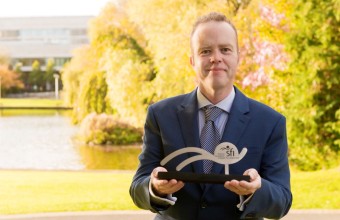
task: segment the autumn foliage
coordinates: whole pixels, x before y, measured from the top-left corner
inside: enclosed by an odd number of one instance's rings
[[[22,82],[19,78],[19,74],[9,69],[8,65],[3,64],[1,65],[0,66],[0,72],[1,92],[4,94],[12,89],[19,89],[24,87],[22,86],[24,86]]]
[[[164,98],[188,92],[195,88],[195,74],[189,63],[191,25],[197,17],[211,11],[218,11],[224,13],[231,19],[238,29],[240,53],[240,62],[235,85],[249,96],[265,103],[287,116],[291,163],[301,169],[317,169],[339,165],[340,128],[339,67],[339,4],[332,0],[323,1],[319,4],[315,1],[271,0],[217,0],[213,1],[179,0],[124,0],[117,4],[109,3],[98,17],[93,19],[89,28],[90,44],[76,50],[73,58],[62,71],[66,101],[74,107],[74,122],[80,122],[91,113],[99,114],[104,113],[111,114],[134,127],[142,128],[147,108],[151,104]]]

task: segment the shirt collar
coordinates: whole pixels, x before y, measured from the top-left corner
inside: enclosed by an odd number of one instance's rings
[[[230,94],[225,98],[215,105],[214,106],[218,107],[223,110],[227,112],[231,112],[230,111],[233,101],[235,97],[235,92],[234,88],[233,88]],[[208,105],[213,105],[201,92],[198,87],[197,91],[197,95],[198,105],[199,109],[200,109]]]

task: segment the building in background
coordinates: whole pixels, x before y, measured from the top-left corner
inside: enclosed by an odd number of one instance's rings
[[[46,66],[49,60],[54,61],[54,70],[57,74],[62,67],[72,56],[72,50],[89,42],[87,31],[89,22],[92,17],[90,16],[71,16],[67,17],[23,17],[17,18],[13,17],[7,18],[0,18],[0,51],[10,57],[10,63],[13,68],[17,65],[20,65],[21,73],[28,74],[32,71],[32,65],[35,61],[39,62],[42,71],[46,71]]]
[[[87,16],[82,16],[80,17],[74,16],[68,17],[38,17],[16,18],[0,18],[0,50],[4,50],[10,57],[13,66],[17,63],[22,63],[22,71],[25,72],[31,71],[31,67],[35,59],[38,60],[43,69],[49,59],[53,59],[56,66],[56,70],[60,70],[64,63],[72,57],[72,50],[81,45],[88,43],[87,29],[89,20],[93,17]]]

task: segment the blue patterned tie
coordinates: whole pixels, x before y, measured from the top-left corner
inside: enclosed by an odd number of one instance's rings
[[[221,139],[221,136],[219,132],[217,127],[215,126],[215,122],[214,122],[218,116],[223,112],[220,108],[210,105],[203,108],[205,112],[205,124],[202,129],[200,137],[201,148],[213,154],[216,147],[219,143]],[[203,172],[206,173],[210,173],[213,165],[213,161],[207,160],[203,160]]]

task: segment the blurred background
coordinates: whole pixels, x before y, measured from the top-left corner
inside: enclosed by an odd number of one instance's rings
[[[265,103],[286,116],[289,147],[289,159],[292,170],[293,182],[292,186],[298,196],[293,208],[323,208],[340,209],[339,188],[335,182],[340,179],[340,99],[339,38],[340,2],[336,0],[308,0],[304,1],[286,0],[213,0],[209,1],[187,0],[47,0],[1,0],[0,18],[0,171],[7,179],[10,171],[92,171],[96,170],[125,171],[132,177],[133,171],[137,168],[147,107],[151,104],[167,97],[189,92],[195,88],[195,74],[189,63],[190,50],[189,43],[192,24],[198,16],[211,11],[218,11],[227,15],[238,29],[240,57],[236,86],[250,97]],[[309,198],[313,199],[314,194],[304,192],[302,183],[312,187],[325,188],[317,203],[304,203]],[[102,205],[85,205],[80,209],[136,209],[126,194],[127,205],[118,207]],[[7,213],[29,212],[30,208],[19,211],[18,207],[9,205],[2,212]],[[318,186],[311,184],[316,177],[323,180]],[[9,198],[0,193],[0,200]],[[10,184],[18,183],[15,177]],[[70,210],[80,210],[76,207]],[[47,210],[42,208],[38,212]]]

